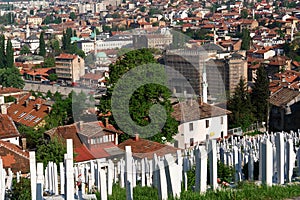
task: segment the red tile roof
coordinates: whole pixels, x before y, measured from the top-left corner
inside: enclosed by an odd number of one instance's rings
[[[0,95],[7,94],[15,93],[22,92],[22,90],[21,89],[8,87],[9,88],[1,87],[0,88]]]
[[[61,59],[72,59],[70,60],[76,59],[77,56],[72,54],[69,54],[63,53],[58,56],[54,58]]]
[[[11,170],[15,173],[19,171],[20,171],[23,173],[28,173],[29,171],[29,154],[27,151],[23,151],[20,147],[11,143],[3,141],[0,140],[0,154],[1,158],[3,161],[3,167],[6,168],[11,168]]]
[[[0,114],[0,139],[15,137],[19,137],[20,135],[20,134],[17,129],[13,121],[8,115]]]
[[[44,104],[45,102],[46,101],[40,98],[35,98],[30,95],[32,94],[28,94],[21,97],[18,102],[15,103],[10,105],[7,110],[8,111],[8,115],[12,118],[14,122],[22,124],[26,126],[33,127],[34,127],[44,120],[43,119],[48,115],[48,106]],[[41,107],[38,110],[37,106]]]
[[[140,138],[138,140],[130,139],[129,139],[118,145],[118,147],[125,151],[125,146],[131,146],[131,149],[134,157],[141,158],[139,159],[145,158],[152,159],[154,154],[155,154],[158,156],[163,156],[167,154],[174,154],[180,149],[166,145],[155,142],[148,140]]]

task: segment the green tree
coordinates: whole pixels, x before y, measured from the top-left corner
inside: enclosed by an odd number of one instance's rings
[[[12,87],[19,88],[23,89],[24,85],[24,81],[21,77],[21,75],[19,71],[16,67],[10,67],[12,68],[0,69],[0,82],[2,86],[7,87]]]
[[[248,10],[247,9],[243,9],[241,12],[241,18],[246,19],[248,18]]]
[[[57,81],[57,77],[58,79],[57,74],[53,74],[55,73],[51,74],[50,74],[48,78],[51,82],[56,81]]]
[[[20,182],[17,182],[16,178],[13,179],[12,186],[12,190],[7,191],[6,194],[6,195],[8,199],[17,200],[30,200],[31,198],[31,184],[30,179],[22,177],[21,176]]]
[[[6,67],[11,68],[15,67],[14,66],[14,51],[12,47],[12,44],[10,39],[7,40],[6,53]]]
[[[129,112],[132,120],[142,127],[150,123],[148,119],[150,120],[149,111],[153,104],[159,104],[165,107],[167,118],[165,125],[161,131],[149,139],[159,142],[162,142],[162,137],[166,137],[168,141],[172,140],[172,136],[178,132],[178,124],[175,119],[171,117],[172,107],[169,98],[171,97],[171,93],[166,87],[156,84],[147,84],[142,86],[135,91],[131,97],[129,105]],[[114,86],[121,77],[127,72],[137,66],[145,64],[153,64],[157,63],[152,54],[151,50],[147,49],[141,49],[137,50],[134,50],[126,53],[117,60],[116,63],[110,66],[110,79],[108,80],[110,87],[108,91],[106,96],[104,96],[100,99],[101,103],[99,107],[100,111],[104,113],[111,111],[111,107],[110,102]],[[117,125],[113,118],[113,112],[109,119],[111,123],[117,127]],[[132,134],[131,132],[126,134]]]
[[[40,34],[39,43],[39,55],[44,57],[46,54],[46,47],[44,37],[44,33],[43,30]]]
[[[250,36],[250,31],[247,29],[243,29],[242,32],[242,40],[241,49],[244,50],[249,50],[250,48],[251,37]]]
[[[42,143],[43,139],[43,135],[44,129],[40,129],[36,130],[34,128],[23,125],[22,125],[18,127],[18,131],[19,131],[22,137],[26,138],[26,143],[27,149],[32,150],[36,150],[37,146]]]
[[[34,10],[30,10],[30,15],[34,15]]]
[[[20,55],[26,55],[31,53],[30,49],[27,45],[23,45],[20,51]]]
[[[75,20],[76,19],[76,15],[75,12],[71,12],[69,16],[70,19]]]
[[[255,123],[255,118],[252,112],[253,110],[250,99],[250,96],[248,92],[247,85],[242,76],[235,90],[234,94],[230,99],[228,103],[228,109],[232,112],[229,117],[229,127],[232,128],[236,127],[240,127],[244,130],[250,126],[254,121]]]
[[[0,69],[1,69],[5,68],[6,64],[5,49],[5,39],[4,35],[0,35]]]
[[[50,68],[55,67],[55,58],[51,57],[46,57],[45,59],[44,57],[44,62],[43,67],[46,68]]]
[[[251,97],[252,104],[254,108],[254,114],[256,118],[259,122],[267,122],[268,110],[268,103],[267,99],[269,98],[269,81],[264,66],[261,66],[257,71],[257,76],[255,80],[254,86],[252,90]]]
[[[59,162],[63,162],[64,158],[64,154],[66,153],[66,148],[64,144],[57,138],[53,138],[52,140],[48,141],[44,140],[44,142],[40,145],[38,147],[36,153],[36,158],[37,162],[42,162],[44,166],[48,166],[47,165],[49,161],[52,161],[58,165],[59,165]]]

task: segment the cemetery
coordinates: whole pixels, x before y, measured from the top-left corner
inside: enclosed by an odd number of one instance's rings
[[[282,132],[252,136],[236,137],[231,137],[221,140],[207,140],[205,144],[196,146],[192,148],[177,151],[176,155],[168,154],[162,157],[153,155],[153,159],[138,159],[133,156],[130,146],[126,146],[124,156],[120,159],[98,159],[74,164],[73,146],[72,139],[67,139],[67,152],[64,156],[64,161],[58,164],[50,161],[46,167],[41,163],[36,163],[35,152],[30,152],[30,173],[31,199],[35,200],[50,199],[64,199],[68,200],[79,199],[117,199],[113,192],[125,194],[122,199],[135,199],[134,191],[147,189],[154,195],[146,198],[161,199],[199,199],[200,195],[241,195],[238,189],[245,181],[253,183],[247,186],[249,190],[257,192],[272,185],[275,190],[267,189],[275,194],[286,189],[297,191],[293,194],[300,196],[300,186],[296,186],[300,176],[300,150],[299,146],[300,130],[296,132]],[[5,170],[0,159],[0,198],[5,199],[6,191],[11,190],[13,177],[20,181],[20,172],[14,175],[10,169]],[[218,176],[218,162],[233,169],[233,182],[222,182]],[[192,175],[192,192],[188,192],[188,184]],[[194,173],[188,173],[193,169]]]

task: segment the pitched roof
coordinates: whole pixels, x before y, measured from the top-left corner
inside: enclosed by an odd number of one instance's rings
[[[12,172],[16,173],[16,172],[20,171],[23,173],[28,173],[29,171],[29,154],[27,151],[23,151],[20,147],[9,142],[3,141],[0,140],[0,155],[3,161],[3,167],[6,168],[11,168]]]
[[[194,100],[189,100],[191,101],[177,103],[173,105],[173,107],[174,111],[173,111],[172,115],[177,121],[182,122],[186,122],[203,119],[207,118],[220,116],[230,114],[231,112],[225,109],[205,103],[200,104]]]
[[[0,87],[0,95],[6,94],[10,94],[15,93],[22,92],[22,90],[17,88],[7,87],[9,88],[4,87]]]
[[[28,94],[21,97],[18,102],[15,103],[10,105],[7,110],[8,111],[8,115],[12,118],[14,122],[22,124],[26,126],[33,127],[34,127],[40,123],[48,114],[48,105],[43,104],[47,101],[40,98],[36,98],[36,99],[31,96],[31,94]]]
[[[286,105],[291,101],[298,96],[299,96],[300,92],[298,90],[294,90],[289,88],[283,88],[281,89],[272,95],[270,97],[269,102],[273,105],[277,106],[278,107],[282,107]]]
[[[68,59],[72,60],[76,58],[78,56],[71,54],[62,53],[58,56],[54,58],[59,59]]]
[[[20,134],[17,129],[13,121],[8,115],[0,114],[0,139],[15,137],[19,137],[20,135]]]
[[[131,149],[134,157],[141,158],[139,159],[145,158],[152,159],[154,154],[155,154],[158,156],[163,156],[167,154],[175,154],[179,149],[174,147],[144,139],[140,138],[137,140],[133,139],[129,139],[125,141],[118,145],[118,147],[124,150],[125,150],[125,146],[131,146]]]

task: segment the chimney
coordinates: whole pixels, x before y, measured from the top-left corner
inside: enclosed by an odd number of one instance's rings
[[[7,115],[5,114],[7,114],[7,107],[5,105],[1,105],[1,114]]]
[[[135,134],[134,142],[135,141],[139,141],[139,134]]]
[[[109,123],[109,120],[106,116],[105,121],[105,127],[108,127]]]
[[[79,129],[80,131],[83,130],[83,121],[79,121]]]
[[[118,133],[115,133],[115,145],[118,145]]]
[[[201,95],[199,100],[200,106],[203,106],[203,97]]]
[[[29,100],[27,98],[24,103],[25,103],[25,107],[27,107],[29,103]]]
[[[36,105],[36,109],[37,111],[40,110],[41,106],[41,104],[36,104],[35,107]]]
[[[49,105],[47,108],[47,112],[49,115],[52,109]]]
[[[26,138],[22,138],[21,142],[22,140],[22,149],[25,150],[26,150],[27,146],[26,142]]]

